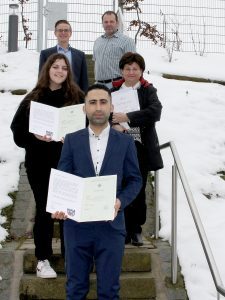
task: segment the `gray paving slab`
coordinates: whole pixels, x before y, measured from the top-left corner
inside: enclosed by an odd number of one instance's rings
[[[0,250],[0,275],[2,279],[0,282],[0,300],[19,300],[19,285],[20,279],[23,273],[23,260],[24,250],[18,250],[23,242],[25,240],[29,237],[32,230],[33,224],[33,220],[35,209],[35,205],[32,192],[28,183],[24,166],[22,163],[20,171],[20,178],[18,190],[14,207],[11,226],[10,231],[10,235],[13,240],[5,242]]]

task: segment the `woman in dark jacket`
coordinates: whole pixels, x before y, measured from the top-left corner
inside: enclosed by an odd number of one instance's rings
[[[135,141],[140,169],[143,179],[143,185],[139,194],[136,198],[125,210],[125,217],[127,234],[126,241],[128,243],[130,242],[134,245],[139,246],[143,244],[141,234],[142,230],[141,226],[146,222],[146,210],[145,193],[148,171],[154,171],[163,168],[163,163],[159,148],[159,144],[154,122],[160,121],[162,106],[157,95],[157,90],[148,82],[143,77],[143,73],[145,69],[145,62],[142,56],[137,53],[128,52],[124,54],[119,63],[123,78],[113,83],[112,93],[121,89],[133,88],[137,90],[140,110],[134,111],[128,113],[120,112],[114,112],[112,118],[113,127],[118,130],[126,132],[132,135]],[[127,122],[130,128],[128,130],[118,123]]]
[[[33,230],[35,247],[35,254],[38,260],[37,271],[37,276],[43,278],[55,278],[57,275],[50,265],[48,261],[52,254],[53,220],[50,213],[46,213],[46,208],[48,188],[50,173],[51,168],[56,168],[60,157],[62,146],[62,141],[58,142],[52,141],[50,137],[37,135],[29,132],[29,123],[30,105],[31,101],[36,101],[41,103],[59,108],[65,106],[77,104],[83,102],[84,97],[83,93],[73,80],[69,62],[63,54],[54,54],[49,57],[44,66],[35,87],[21,102],[11,124],[11,128],[16,145],[25,149],[25,165],[29,182],[33,192],[36,205],[36,213],[34,226]],[[61,235],[61,246],[62,254],[64,254],[64,250],[62,230],[62,222],[60,227]]]

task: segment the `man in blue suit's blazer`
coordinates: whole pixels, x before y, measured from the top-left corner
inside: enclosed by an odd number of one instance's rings
[[[58,43],[56,46],[40,51],[39,66],[39,74],[44,64],[50,55],[55,53],[60,52],[66,55],[69,60],[72,69],[73,75],[75,81],[84,92],[86,92],[88,87],[88,78],[86,61],[85,57],[85,53],[79,50],[74,48],[69,45],[69,40],[72,34],[72,29],[69,22],[65,20],[58,20],[55,25],[55,36],[57,37]]]
[[[142,185],[142,180],[138,165],[136,150],[133,139],[129,136],[119,132],[109,127],[108,120],[112,108],[110,92],[107,87],[95,84],[89,88],[85,98],[85,104],[84,109],[89,120],[89,127],[80,131],[66,135],[59,164],[57,169],[82,177],[88,177],[110,175],[117,175],[117,193],[115,201],[115,217],[113,221],[83,222],[79,223],[75,221],[67,219],[64,223],[65,257],[66,261],[67,285],[66,290],[67,300],[77,299],[78,300],[85,299],[89,289],[89,276],[93,263],[93,258],[96,267],[97,279],[97,296],[98,300],[119,299],[119,278],[124,250],[125,236],[124,208],[131,203],[138,193]],[[67,217],[61,212],[56,212],[52,217],[61,218]]]

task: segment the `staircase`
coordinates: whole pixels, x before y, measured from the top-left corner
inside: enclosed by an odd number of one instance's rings
[[[34,201],[26,175],[23,165],[20,172],[19,192],[18,191],[13,214],[13,221],[11,225],[11,235],[19,237],[18,241],[14,246],[14,258],[20,262],[13,266],[15,270],[12,275],[11,281],[8,285],[11,290],[14,288],[14,296],[10,300],[29,300],[33,299],[46,300],[60,300],[65,299],[65,282],[64,261],[61,257],[59,250],[60,246],[58,222],[55,222],[55,237],[53,241],[53,250],[54,254],[52,258],[51,263],[59,276],[55,279],[42,279],[36,277],[36,268],[37,262],[34,253],[34,245],[31,233],[34,210]],[[153,240],[149,238],[152,226],[153,212],[152,205],[153,200],[150,185],[148,183],[147,196],[147,221],[143,229],[145,237],[143,246],[139,247],[135,247],[131,245],[126,245],[120,280],[121,284],[120,299],[129,300],[133,299],[140,300],[144,299],[153,300],[188,300],[187,295],[185,290],[182,276],[178,273],[178,283],[172,286],[170,277],[171,269],[171,249],[168,243],[161,240]],[[90,290],[87,299],[97,299],[96,294],[96,277],[95,272],[90,274]],[[12,251],[12,246],[9,242],[8,248]],[[3,300],[9,300],[9,298],[0,298]]]
[[[92,60],[92,56],[91,54],[87,54],[85,55],[86,59],[88,73],[89,85],[95,84],[93,83],[95,82],[94,75],[94,61]]]
[[[20,171],[20,176],[19,189],[15,203],[10,231],[14,241],[5,245],[4,249],[0,252],[6,260],[6,253],[13,257],[9,272],[10,276],[5,281],[9,290],[0,291],[0,296],[1,300],[29,300],[33,299],[46,300],[61,300],[65,299],[65,286],[66,278],[64,268],[64,261],[61,257],[60,252],[60,243],[57,222],[55,224],[55,237],[53,241],[53,250],[54,254],[52,258],[51,264],[59,276],[55,279],[42,279],[36,277],[36,268],[37,262],[34,253],[34,245],[32,237],[32,231],[34,212],[34,201],[23,164]],[[126,245],[121,274],[120,279],[121,286],[120,295],[120,300],[140,300],[144,299],[153,300],[187,300],[188,298],[185,290],[182,276],[178,272],[178,282],[175,286],[171,284],[171,249],[168,243],[160,240],[151,240],[150,236],[152,232],[154,216],[152,191],[150,183],[148,184],[147,193],[147,221],[143,228],[144,236],[144,245],[140,247],[135,247],[131,245]],[[86,299],[97,299],[96,292],[96,275],[94,271],[90,274],[90,291]],[[92,55],[86,55],[90,85],[94,83],[94,63],[92,60]],[[1,296],[8,294],[12,296]]]
[[[59,253],[60,245],[59,239],[55,239],[53,244],[54,254],[51,263],[58,275],[57,279],[42,279],[36,277],[36,268],[37,262],[34,253],[33,239],[29,239],[24,242],[20,249],[25,250],[23,267],[24,273],[20,282],[20,300],[41,299],[61,300],[65,299],[65,283],[66,281],[64,269],[64,261]],[[154,251],[154,247],[151,242],[145,241],[145,245],[139,248],[129,245],[126,246],[121,275],[120,279],[121,285],[120,297],[127,300],[132,299],[156,299],[156,286],[152,268],[151,257],[151,252]],[[90,275],[90,291],[86,299],[97,299],[96,292],[96,275],[94,271]]]

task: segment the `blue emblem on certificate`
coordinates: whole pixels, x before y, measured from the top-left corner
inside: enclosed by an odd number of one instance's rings
[[[68,216],[72,216],[71,217],[75,216],[75,209],[71,209],[67,208],[67,212]]]

